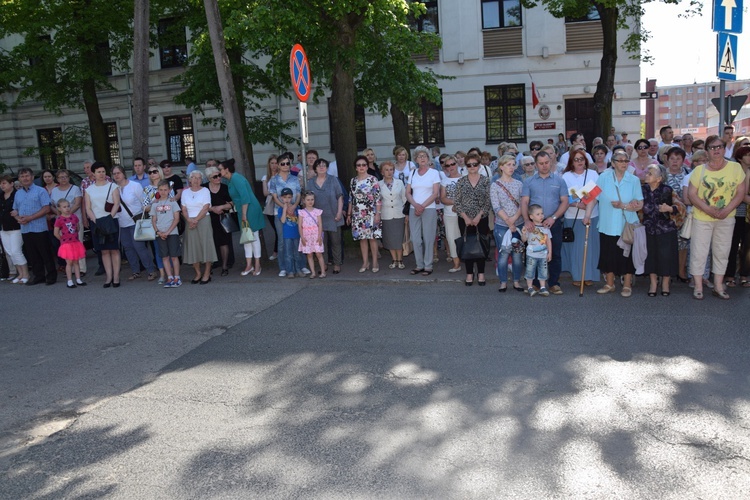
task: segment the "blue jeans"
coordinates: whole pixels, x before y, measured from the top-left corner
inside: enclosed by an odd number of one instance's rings
[[[502,241],[505,234],[509,229],[508,227],[497,225],[494,226],[494,235],[496,246],[499,250],[498,255],[497,274],[501,283],[507,282],[507,267],[508,257],[512,256],[512,263],[513,281],[516,282],[520,280],[523,267],[522,253],[514,252],[508,247],[502,247]],[[520,240],[520,234],[513,234]]]
[[[527,254],[526,261],[525,279],[532,280],[536,279],[546,281],[548,278],[548,268],[547,257],[540,258],[530,257]]]
[[[307,267],[306,257],[302,253],[298,251],[299,243],[299,238],[283,238],[283,245],[279,245],[279,253],[282,254],[282,246],[283,248],[283,263],[281,258],[279,258],[281,270],[291,274],[302,272],[302,268]]]

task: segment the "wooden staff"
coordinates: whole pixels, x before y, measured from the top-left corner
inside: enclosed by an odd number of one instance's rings
[[[590,224],[586,224],[585,227],[586,227],[584,243],[584,248],[582,268],[579,297],[583,296],[586,267],[587,253],[588,243]]]

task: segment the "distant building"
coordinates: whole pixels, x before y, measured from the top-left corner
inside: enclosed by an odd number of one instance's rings
[[[523,151],[531,140],[555,138],[560,133],[583,132],[589,145],[593,137],[593,97],[600,72],[602,33],[595,9],[583,19],[556,19],[541,7],[521,8],[517,0],[497,1],[454,0],[449,2],[424,1],[429,13],[414,28],[439,33],[444,43],[434,62],[419,58],[419,65],[455,79],[439,81],[443,99],[440,105],[423,102],[420,112],[410,117],[411,144],[439,145],[446,153],[475,146],[494,152],[500,141],[516,142]],[[181,89],[170,80],[181,71],[191,47],[186,29],[184,43],[174,43],[156,50],[150,62],[149,156],[183,166],[185,156],[193,156],[200,165],[210,158],[225,158],[231,154],[225,134],[213,124],[203,124],[202,117],[174,103],[173,98]],[[62,117],[46,112],[39,103],[27,102],[0,116],[0,161],[14,167],[51,168],[67,166],[78,171],[90,152],[64,154],[56,146],[64,128],[87,125],[84,111],[66,108]],[[99,93],[101,112],[106,123],[112,161],[130,168],[132,160],[132,122],[131,118],[132,74],[114,70],[108,80],[114,89]],[[613,125],[617,133],[627,131],[633,143],[640,131],[640,67],[622,47],[629,30],[618,32],[619,47],[613,108]],[[358,148],[372,147],[380,160],[391,158],[394,141],[391,118],[356,109]],[[317,149],[323,157],[333,159],[328,109],[323,98],[322,104],[308,106],[310,147]],[[296,101],[284,96],[267,100],[266,107],[275,110],[282,119],[297,122]],[[263,175],[267,155],[278,152],[271,145],[255,144],[253,153],[258,173]],[[51,144],[48,155],[23,156],[23,150]],[[540,105],[533,109],[530,73],[540,95]],[[10,49],[13,39],[0,40],[0,47]],[[209,108],[207,118],[215,118],[219,113]],[[14,96],[6,94],[0,97],[10,103]]]
[[[655,86],[655,90],[659,92],[659,96],[653,118],[654,132],[653,136],[657,136],[660,128],[667,125],[671,125],[676,135],[690,132],[697,138],[704,138],[712,133],[716,133],[718,121],[718,112],[710,100],[719,97],[719,82],[713,82],[671,86]],[[726,95],[733,95],[750,86],[750,80],[725,82]],[[715,116],[712,124],[709,117]]]

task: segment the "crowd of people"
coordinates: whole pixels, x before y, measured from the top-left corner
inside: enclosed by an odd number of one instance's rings
[[[89,227],[105,288],[120,287],[121,255],[126,256],[131,281],[145,277],[170,289],[182,285],[181,264],[192,266],[191,284],[210,284],[214,266],[225,277],[234,263],[233,232],[239,232],[246,259],[242,277],[261,275],[261,230],[271,224],[270,260],[277,262],[279,277],[324,278],[342,272],[345,228],[349,228],[362,256],[358,273],[379,273],[381,253],[391,258],[388,268],[422,276],[432,275],[443,251],[449,273],[465,272],[465,286],[485,286],[487,262],[499,280],[499,292],[514,291],[543,296],[562,294],[561,273],[570,273],[573,285],[582,289],[602,281],[597,293],[619,292],[624,297],[632,296],[634,275],[648,275],[648,297],[669,296],[673,279],[691,284],[694,299],[701,300],[707,287],[716,298],[729,299],[727,287],[750,287],[750,227],[746,206],[750,201],[750,137],[733,138],[732,129],[698,142],[688,134],[676,138],[670,127],[662,128],[660,140],[639,139],[632,145],[625,134],[593,139],[590,153],[581,134],[546,142],[531,141],[527,156],[511,143],[499,144],[496,157],[477,148],[446,155],[419,145],[412,153],[400,146],[393,148],[393,159],[378,163],[373,149],[367,149],[354,161],[355,173],[346,186],[338,177],[338,167],[311,150],[296,162],[293,153],[270,156],[262,181],[264,200],[258,201],[248,180],[235,170],[234,160],[208,161],[203,172],[188,158],[187,187],[169,162],[135,158],[131,177],[120,166],[108,171],[101,162],[84,162],[85,179],[80,187],[71,184],[68,170],[43,171],[39,187],[30,168],[19,169],[17,189],[11,177],[0,177],[2,242],[13,284],[56,283],[58,272],[65,272],[68,288],[84,286],[87,269],[82,234]],[[406,266],[404,258],[414,253],[414,266]]]

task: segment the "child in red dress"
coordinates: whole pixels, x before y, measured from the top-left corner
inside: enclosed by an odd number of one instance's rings
[[[71,206],[68,200],[62,198],[57,201],[57,207],[61,215],[56,218],[54,225],[54,235],[62,242],[58,251],[58,256],[66,261],[67,288],[74,288],[87,285],[81,279],[80,272],[79,259],[84,258],[86,251],[84,246],[78,238],[79,224],[79,220],[77,216],[71,212]],[[72,278],[72,273],[75,273],[76,281],[74,282]]]

